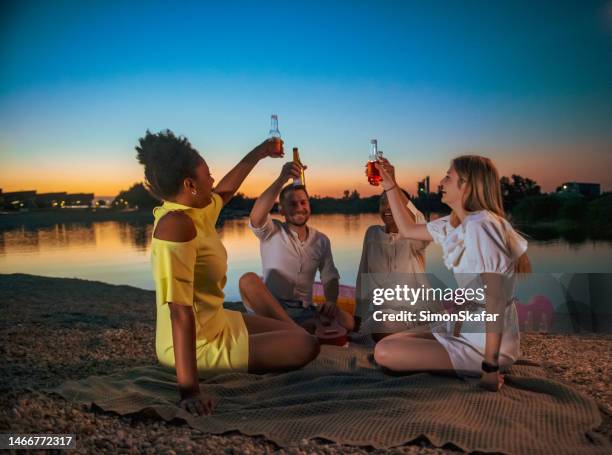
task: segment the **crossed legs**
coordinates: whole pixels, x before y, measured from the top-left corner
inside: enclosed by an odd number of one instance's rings
[[[318,340],[297,324],[289,317],[280,304],[269,291],[256,274],[248,273],[241,277],[239,285],[243,303],[257,314],[243,315],[249,334],[249,371],[254,372],[298,368],[315,359],[319,352],[319,345]],[[258,280],[263,288],[255,288]]]
[[[239,287],[244,304],[252,309],[257,315],[244,315],[248,330],[251,335],[249,362],[250,369],[256,370],[299,367],[314,359],[318,355],[319,347],[316,338],[310,335],[290,318],[278,301],[255,273],[250,272],[241,277]],[[454,369],[447,352],[431,333],[415,332],[401,332],[386,336],[376,344],[374,356],[377,363],[390,370],[400,372],[412,372],[425,371],[454,374]]]
[[[252,272],[243,274],[239,281],[239,288],[243,303],[258,315],[289,322],[298,325],[295,321],[292,320],[282,306],[269,290],[265,284],[258,275]],[[350,314],[342,310],[339,310],[336,319],[338,323],[350,331],[354,326],[354,319]],[[310,331],[314,331],[314,320],[305,322],[303,327]]]
[[[244,321],[249,333],[249,372],[255,373],[273,370],[284,370],[302,367],[316,358],[320,349],[318,340],[296,324],[260,316],[243,314]]]
[[[252,272],[248,272],[241,276],[239,283],[239,288],[242,300],[244,304],[258,315],[287,322],[299,327],[289,316],[275,297],[274,297],[258,275]]]

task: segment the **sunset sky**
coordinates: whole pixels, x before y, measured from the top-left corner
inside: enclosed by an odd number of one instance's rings
[[[238,2],[118,2],[108,1],[3,1],[0,7],[0,187],[4,192],[20,190],[87,192],[111,196],[144,178],[133,148],[147,129],[157,131],[167,128],[187,137],[206,159],[217,179],[268,134],[270,114],[278,114],[280,130],[287,148],[299,145],[311,194],[339,196],[344,189],[358,189],[364,196],[380,191],[368,185],[363,173],[370,138],[378,138],[380,147],[396,166],[399,182],[413,193],[418,180],[429,174],[437,184],[452,157],[466,152],[491,156],[504,176],[516,173],[535,179],[548,192],[564,181],[597,182],[607,191],[612,188],[612,1],[454,1]],[[240,189],[252,197],[262,190],[280,170],[280,160],[268,160],[260,164]]]

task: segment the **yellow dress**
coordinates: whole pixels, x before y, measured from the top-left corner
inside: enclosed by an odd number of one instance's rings
[[[226,283],[227,253],[215,229],[215,225],[223,204],[219,194],[213,193],[212,202],[204,208],[195,208],[164,200],[163,205],[154,209],[154,233],[158,220],[171,211],[181,210],[193,220],[197,233],[195,238],[187,242],[175,242],[152,238],[152,266],[156,289],[157,318],[156,323],[156,355],[161,364],[171,367],[175,365],[169,302],[193,307],[196,324],[196,354],[198,370],[215,371],[246,371],[248,367],[248,332],[241,313],[223,308],[224,294],[223,289]]]

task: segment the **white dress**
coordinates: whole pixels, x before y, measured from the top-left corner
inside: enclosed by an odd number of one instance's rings
[[[527,241],[515,231],[507,220],[503,219],[488,211],[484,210],[470,213],[459,226],[453,227],[450,223],[450,216],[443,217],[427,224],[427,228],[435,243],[440,244],[443,250],[444,264],[453,272],[459,288],[483,288],[480,273],[502,273],[509,285],[505,287],[507,306],[504,315],[504,326],[500,348],[499,365],[502,370],[506,369],[516,361],[520,353],[519,324],[514,299],[516,277],[514,271],[517,260],[527,249]],[[432,333],[447,351],[456,372],[463,376],[480,376],[485,347],[486,322],[463,322],[458,336],[454,336],[455,322],[449,322],[432,328]],[[485,304],[475,306],[480,307],[469,311],[480,313],[484,312]]]

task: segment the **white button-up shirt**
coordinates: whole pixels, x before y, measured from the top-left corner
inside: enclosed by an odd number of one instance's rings
[[[250,228],[260,241],[260,250],[264,282],[273,295],[278,299],[285,300],[300,300],[306,308],[312,304],[312,289],[317,270],[319,271],[321,281],[324,285],[334,279],[339,279],[339,274],[334,264],[331,249],[331,243],[327,236],[311,227],[307,227],[308,234],[305,241],[300,241],[297,234],[289,228],[287,224],[268,216],[264,224],[258,228],[254,227],[249,223]]]

